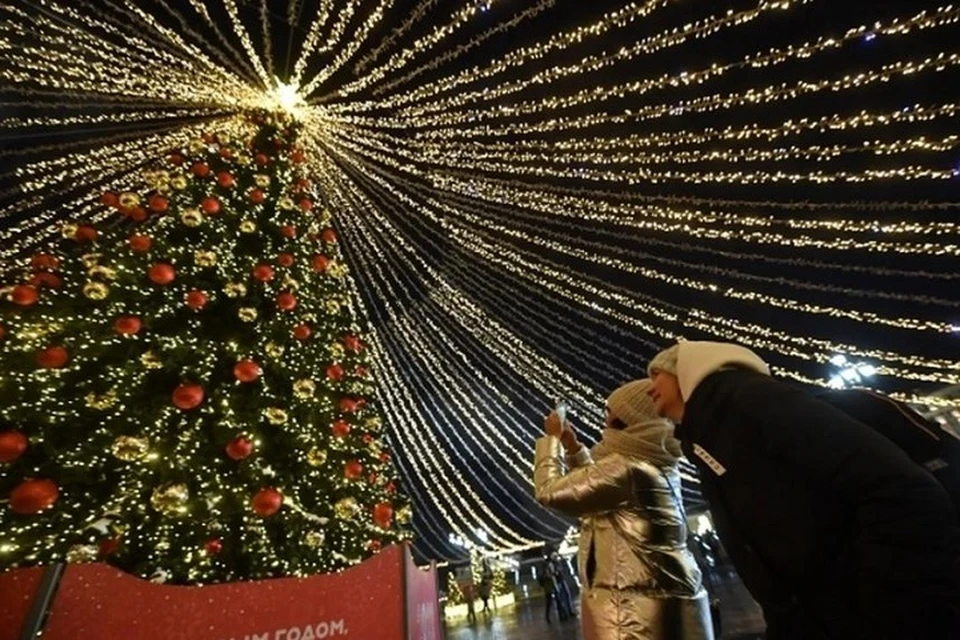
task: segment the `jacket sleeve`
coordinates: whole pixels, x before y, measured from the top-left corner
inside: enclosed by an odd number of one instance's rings
[[[589,464],[572,469],[565,476],[562,472],[560,440],[552,435],[537,440],[535,453],[534,480],[536,499],[543,505],[560,511],[570,516],[577,517],[616,510],[629,505],[632,495],[631,475],[628,467],[616,456],[605,457],[598,463]]]
[[[903,591],[910,584],[921,585],[943,581],[946,568],[956,561],[952,547],[956,544],[958,529],[949,497],[936,480],[911,460],[892,442],[828,404],[818,401],[801,391],[771,380],[753,379],[734,392],[736,410],[748,426],[745,435],[769,456],[792,468],[826,499],[834,499],[845,505],[856,517],[855,559],[862,621],[882,632],[883,621],[896,613],[896,603],[903,600]]]

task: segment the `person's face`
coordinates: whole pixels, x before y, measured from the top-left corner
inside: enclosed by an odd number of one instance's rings
[[[668,418],[678,423],[682,420],[685,406],[681,394],[677,377],[672,374],[658,370],[654,370],[651,375],[652,386],[648,393],[654,402],[655,408],[659,416]]]

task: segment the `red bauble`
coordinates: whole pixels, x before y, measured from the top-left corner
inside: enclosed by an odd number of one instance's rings
[[[357,400],[348,397],[340,398],[339,405],[340,410],[346,413],[351,413],[356,411],[360,406]]]
[[[32,277],[29,282],[36,287],[45,286],[52,288],[58,288],[62,283],[62,279],[54,274],[47,272],[41,272]]]
[[[111,207],[117,207],[119,203],[119,199],[116,193],[108,191],[102,194],[100,198],[100,202],[105,205]]]
[[[172,398],[173,405],[182,410],[190,410],[199,406],[204,401],[204,391],[201,385],[189,383],[184,383],[179,386],[173,391]]]
[[[139,332],[142,327],[142,322],[137,316],[123,316],[116,319],[114,323],[114,330],[121,335],[133,335]]]
[[[269,157],[265,154],[259,153],[255,155],[255,161],[257,165],[264,166],[269,163]]]
[[[386,492],[392,494],[396,492],[396,485],[392,482],[390,482],[384,487]]]
[[[307,212],[313,209],[313,203],[310,199],[304,198],[299,201],[299,206],[302,211]]]
[[[174,267],[167,263],[156,263],[149,268],[148,273],[149,279],[154,283],[160,285],[167,285],[174,281],[176,274]]]
[[[219,214],[221,206],[219,200],[212,196],[210,197],[205,197],[201,202],[201,207],[206,214],[210,215]]]
[[[384,451],[380,453],[379,458],[380,462],[385,463],[389,462],[390,460],[390,456],[389,452]]]
[[[274,270],[270,265],[264,264],[258,264],[253,270],[253,274],[254,278],[262,282],[267,282],[273,279],[274,275]]]
[[[289,267],[293,265],[295,261],[295,259],[293,255],[289,253],[280,253],[277,258],[277,263],[284,267]]]
[[[265,193],[260,189],[255,188],[249,192],[249,198],[253,203],[257,204],[261,204],[265,201],[266,197]]]
[[[29,515],[38,513],[52,506],[57,500],[59,496],[59,489],[53,481],[46,479],[27,479],[14,488],[10,495],[9,501],[10,509],[19,514]]]
[[[330,261],[328,257],[319,253],[312,258],[312,265],[314,270],[318,272],[324,272],[328,266]]]
[[[298,189],[303,190],[307,189],[311,183],[307,178],[300,178],[296,180],[295,185]]]
[[[342,341],[346,349],[355,352],[359,352],[363,347],[362,343],[356,336],[348,335],[343,337]]]
[[[87,225],[81,225],[76,231],[74,237],[75,240],[82,243],[95,241],[98,236],[98,232],[94,227]]]
[[[336,242],[337,238],[336,232],[331,228],[327,228],[322,231],[321,236],[322,241],[326,243],[332,243]]]
[[[53,255],[42,253],[34,255],[31,259],[31,265],[34,269],[55,270],[59,268],[59,259]]]
[[[367,478],[367,482],[371,485],[376,485],[379,479],[379,475],[376,473],[370,473]]]
[[[185,295],[185,302],[188,307],[196,311],[202,309],[208,301],[208,298],[205,292],[198,290],[192,290]]]
[[[169,203],[168,199],[164,196],[160,195],[152,195],[148,201],[148,206],[150,210],[156,213],[163,213],[167,211]]]
[[[279,491],[273,488],[265,488],[256,493],[251,500],[251,504],[253,509],[256,514],[262,517],[268,517],[274,515],[281,507],[283,503],[283,496]]]
[[[365,434],[362,438],[363,443],[368,445],[374,441],[375,439],[373,435],[369,434]]]
[[[215,134],[208,132],[203,132],[201,135],[201,139],[207,144],[211,144],[217,140]]]
[[[282,235],[286,238],[291,239],[295,238],[297,234],[297,230],[295,226],[291,225],[284,225],[280,227],[281,236]]]
[[[69,354],[65,348],[61,346],[51,346],[37,352],[36,357],[36,361],[39,366],[50,369],[61,368],[66,364],[69,358]]]
[[[184,162],[184,158],[181,154],[177,153],[171,153],[168,157],[168,161],[172,164],[176,166],[181,166]]]
[[[363,466],[358,460],[351,460],[344,465],[344,477],[349,480],[354,480],[360,478],[363,472]]]
[[[21,306],[29,306],[35,304],[38,298],[38,293],[36,287],[29,285],[18,285],[13,288],[10,297],[11,301]]]
[[[221,552],[223,547],[222,542],[218,539],[211,539],[204,544],[204,549],[207,555],[213,556],[217,555]]]
[[[299,150],[295,150],[291,155],[291,159],[293,163],[300,164],[304,163],[306,161],[306,157],[304,153]]]
[[[394,512],[393,508],[389,503],[381,502],[373,506],[373,519],[376,525],[382,528],[386,529],[390,528]]]
[[[242,460],[248,457],[253,452],[253,443],[245,437],[241,436],[236,438],[226,445],[225,450],[228,457],[236,461]]]
[[[152,241],[150,237],[145,235],[135,234],[129,237],[129,245],[132,251],[139,253],[143,253],[149,251]]]
[[[364,366],[357,365],[354,372],[356,376],[362,378],[367,376],[368,371]]]
[[[230,188],[234,187],[236,183],[234,176],[230,172],[226,171],[222,171],[217,174],[217,181],[220,187],[225,188]]]
[[[234,367],[233,371],[234,375],[238,381],[246,383],[256,381],[262,374],[262,370],[259,364],[253,360],[246,359],[238,362]]]
[[[197,162],[192,165],[191,170],[196,176],[201,177],[205,177],[209,175],[210,171],[210,167],[204,162]]]
[[[333,423],[331,429],[334,436],[338,438],[343,438],[350,434],[351,429],[350,424],[346,420],[340,419]]]
[[[312,332],[310,326],[306,324],[301,324],[294,327],[293,332],[294,337],[300,340],[305,340],[309,338]]]
[[[378,553],[382,548],[382,544],[380,540],[374,539],[367,542],[367,549],[374,553]]]
[[[224,147],[219,150],[219,154],[221,158],[228,160],[232,159],[234,154],[231,148]]]
[[[142,206],[138,206],[129,211],[129,217],[137,222],[142,222],[146,220],[148,216],[147,212]]]
[[[344,371],[341,365],[337,364],[334,364],[327,367],[326,372],[328,379],[335,381],[339,381],[344,376]]]
[[[13,430],[0,433],[0,463],[6,463],[11,462],[19,458],[27,448],[28,444],[28,438],[20,432]]]
[[[277,296],[276,301],[277,306],[282,310],[289,311],[293,309],[297,306],[297,301],[295,296],[291,293],[287,292],[283,292]]]

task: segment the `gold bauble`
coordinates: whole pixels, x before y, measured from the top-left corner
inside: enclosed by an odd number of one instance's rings
[[[293,387],[294,394],[297,398],[304,399],[311,398],[314,394],[316,389],[316,385],[311,379],[302,379],[297,381],[296,381]]]
[[[119,204],[124,208],[130,209],[140,205],[140,197],[137,193],[131,192],[122,192],[119,197]]]
[[[382,425],[382,419],[378,416],[372,416],[365,421],[365,426],[369,429],[374,431],[378,431]]]
[[[155,353],[151,351],[145,351],[140,357],[141,363],[148,369],[158,369],[163,367],[163,364],[159,357],[157,357]]]
[[[307,461],[310,466],[315,467],[320,467],[324,465],[327,459],[328,454],[327,450],[316,447],[313,447],[307,454]]]
[[[100,253],[89,253],[81,256],[81,262],[86,269],[91,269],[99,264],[99,260],[103,255]]]
[[[259,187],[264,188],[268,187],[270,183],[270,176],[265,174],[256,174],[254,177],[255,184]]]
[[[120,460],[129,462],[139,460],[146,456],[149,450],[149,442],[147,439],[130,436],[119,436],[114,441],[111,447],[111,453]]]
[[[116,277],[116,271],[111,268],[103,266],[95,266],[88,270],[88,276],[92,278],[100,278],[106,280],[114,280]]]
[[[286,349],[281,345],[272,342],[268,342],[265,346],[265,351],[270,357],[274,358],[278,358],[282,357]]]
[[[295,205],[292,199],[288,197],[281,197],[278,202],[278,208],[285,210],[289,210],[294,209]]]
[[[198,155],[207,150],[209,146],[203,140],[199,139],[194,139],[189,143],[188,147],[191,155]]]
[[[411,524],[412,520],[412,509],[409,504],[402,507],[395,512],[395,520],[398,524],[403,525],[407,525]]]
[[[345,497],[338,501],[334,506],[334,512],[337,518],[345,520],[353,518],[359,511],[359,507],[356,500],[352,497]]]
[[[177,175],[170,179],[170,185],[175,189],[182,190],[188,187],[189,182],[186,176],[181,175]]]
[[[66,562],[74,564],[93,562],[97,560],[99,555],[99,548],[95,545],[85,544],[87,545],[74,545],[69,548],[66,555]]]
[[[225,285],[224,290],[227,296],[232,298],[244,296],[247,290],[245,285],[241,283],[229,283]]]
[[[68,239],[73,239],[77,232],[78,228],[77,224],[67,223],[61,226],[61,231],[62,237]]]
[[[245,220],[240,223],[239,228],[241,232],[246,233],[254,233],[257,229],[255,221],[250,220]]]
[[[298,281],[286,275],[282,282],[283,288],[293,290],[297,290],[300,286]]]
[[[252,322],[256,320],[258,314],[255,308],[248,307],[244,307],[239,309],[238,316],[242,321],[247,322]]]
[[[188,227],[196,227],[203,223],[203,216],[198,208],[186,208],[181,215],[181,222]]]
[[[118,399],[114,390],[111,390],[101,395],[91,392],[85,396],[86,405],[91,408],[97,410],[105,410],[113,406]]]
[[[325,534],[321,531],[309,531],[304,537],[304,541],[306,545],[312,548],[319,548],[325,543]]]
[[[325,304],[326,310],[328,314],[334,315],[339,313],[341,308],[339,303],[335,300],[327,300]]]
[[[288,414],[282,409],[275,407],[269,407],[263,412],[266,418],[272,425],[281,425],[286,423],[288,419]]]
[[[84,286],[83,291],[84,295],[90,299],[95,300],[104,300],[109,294],[109,287],[102,283],[98,282],[87,282]]]
[[[194,255],[195,265],[202,267],[211,267],[216,265],[217,261],[217,254],[212,251],[197,250]]]
[[[329,350],[330,355],[332,360],[337,361],[342,360],[345,355],[345,348],[338,342],[336,343],[331,343]]]
[[[173,191],[169,183],[161,183],[156,186],[156,190],[158,194],[165,196],[169,195]]]
[[[249,155],[244,153],[239,153],[235,159],[237,164],[244,167],[248,166],[252,163],[252,159]]]
[[[327,269],[327,273],[334,277],[341,278],[345,276],[347,272],[347,269],[344,263],[336,260],[329,264]]]
[[[151,499],[151,505],[159,512],[168,516],[178,515],[186,512],[189,498],[189,489],[185,484],[179,483],[165,484],[155,489],[152,494]]]

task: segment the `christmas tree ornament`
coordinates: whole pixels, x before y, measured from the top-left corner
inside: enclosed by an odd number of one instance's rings
[[[234,376],[239,381],[243,383],[247,383],[255,381],[262,375],[262,370],[260,366],[256,361],[248,359],[238,361],[233,369]]]
[[[148,270],[148,277],[150,281],[158,285],[164,286],[173,282],[176,276],[176,272],[173,266],[167,263],[154,263]]]
[[[251,220],[243,220],[239,226],[239,230],[244,233],[248,233],[248,234],[256,232],[257,228],[256,223]]]
[[[28,444],[28,440],[26,436],[17,430],[0,431],[0,463],[7,463],[15,461],[26,451]]]
[[[167,211],[169,204],[168,198],[162,195],[154,195],[149,198],[148,203],[148,208],[155,213],[163,213]]]
[[[379,458],[380,462],[385,464],[389,462],[391,458],[389,452],[385,451],[383,451],[379,454]]]
[[[369,429],[373,431],[379,431],[382,425],[382,419],[378,416],[372,416],[365,421],[365,426]]]
[[[39,297],[36,287],[29,285],[19,285],[14,286],[8,298],[14,303],[20,306],[30,306],[36,303]]]
[[[255,204],[261,204],[266,200],[266,195],[260,188],[255,188],[249,192],[248,196],[251,202]]]
[[[269,162],[269,158],[266,154],[262,153],[258,153],[254,156],[254,160],[258,166],[266,166]]]
[[[236,184],[234,176],[230,172],[226,171],[222,171],[217,174],[217,181],[219,186],[226,189],[233,188]]]
[[[55,369],[64,367],[67,364],[69,357],[67,350],[61,346],[57,345],[47,347],[41,350],[36,353],[36,362],[41,367],[49,369]]]
[[[382,544],[380,540],[376,539],[373,539],[367,542],[367,549],[373,553],[377,553],[382,549]]]
[[[271,281],[275,276],[273,267],[267,264],[259,264],[253,268],[253,277],[262,282],[266,282]]]
[[[352,413],[358,411],[360,407],[360,404],[357,399],[352,398],[348,397],[344,397],[339,400],[338,405],[341,411],[345,413]]]
[[[255,174],[254,177],[254,182],[256,186],[262,188],[266,188],[270,185],[271,179],[269,175],[263,174]]]
[[[70,547],[66,555],[66,561],[71,564],[79,564],[93,562],[99,559],[100,551],[99,546],[87,544],[81,545],[77,544]]]
[[[302,379],[294,382],[293,391],[296,398],[305,399],[312,397],[316,390],[316,385],[311,379]]]
[[[96,265],[88,270],[88,276],[92,278],[97,278],[108,281],[116,279],[116,270],[109,267],[101,265]]]
[[[193,174],[199,177],[207,177],[210,173],[210,169],[209,165],[204,162],[197,162],[192,165],[191,170]]]
[[[356,353],[362,350],[363,346],[360,340],[356,336],[350,335],[345,335],[342,340],[345,348],[352,352]]]
[[[243,321],[248,323],[253,322],[257,319],[258,313],[256,309],[251,307],[241,307],[238,311],[238,317]]]
[[[309,547],[315,549],[322,547],[325,541],[325,534],[321,531],[311,531],[304,535],[304,543]]]
[[[172,395],[172,402],[178,409],[185,410],[190,410],[199,406],[204,401],[204,391],[201,385],[190,383],[185,383],[178,386],[174,391]]]
[[[298,205],[300,209],[304,212],[310,212],[313,208],[313,203],[309,198],[304,198],[299,201]]]
[[[291,292],[281,292],[276,298],[277,307],[285,311],[292,311],[297,305],[297,299]]]
[[[273,425],[280,425],[285,424],[288,420],[288,415],[285,410],[277,407],[270,407],[264,410],[264,415],[268,422]]]
[[[278,207],[283,210],[289,210],[294,209],[295,205],[292,199],[286,196],[278,199]]]
[[[128,217],[136,222],[142,222],[146,220],[148,216],[147,210],[139,206],[132,209],[127,213]]]
[[[334,513],[336,517],[342,520],[349,520],[358,514],[360,509],[355,498],[349,496],[341,499],[334,504]]]
[[[326,371],[326,375],[328,379],[335,382],[341,380],[344,375],[344,371],[341,365],[335,363],[327,367]]]
[[[45,286],[49,288],[57,288],[62,284],[62,280],[59,277],[52,273],[46,272],[41,272],[32,276],[29,281],[29,284],[38,288]]]
[[[66,223],[61,226],[61,236],[66,239],[74,239],[77,233],[78,225],[71,223]]]
[[[137,316],[121,316],[114,321],[114,331],[119,334],[124,335],[135,335],[142,329],[142,322]]]
[[[391,526],[394,514],[394,510],[391,504],[384,502],[375,504],[372,510],[374,524],[383,529],[389,529]]]
[[[55,270],[59,268],[60,262],[58,258],[52,255],[44,253],[34,255],[31,259],[31,265],[34,269]]]
[[[191,290],[185,296],[185,304],[191,309],[197,311],[201,310],[208,303],[208,297],[205,292],[197,290]]]
[[[115,391],[112,389],[101,395],[90,391],[85,397],[85,402],[88,407],[95,410],[106,410],[115,405],[118,399]]]
[[[151,505],[158,512],[166,516],[176,516],[186,513],[190,494],[188,487],[182,483],[169,483],[156,488],[152,493],[151,498]]]
[[[24,515],[34,515],[54,505],[59,497],[59,489],[56,483],[48,479],[26,479],[14,488],[9,497],[9,507],[16,513]]]
[[[85,243],[94,242],[98,236],[98,231],[93,227],[89,225],[82,225],[78,227],[73,239],[80,243]]]
[[[337,419],[331,426],[331,432],[335,438],[344,438],[350,434],[351,428],[350,423],[343,419]]]
[[[123,435],[117,437],[111,445],[111,452],[113,456],[122,461],[129,462],[137,461],[143,459],[149,453],[149,440],[138,437]]]
[[[223,546],[222,541],[218,539],[212,539],[205,542],[204,549],[205,553],[209,556],[215,556],[219,554],[222,550]]]
[[[321,233],[321,239],[324,243],[331,244],[335,243],[337,240],[337,235],[335,231],[331,228],[325,228]]]
[[[119,197],[119,202],[120,206],[126,209],[132,209],[140,204],[140,196],[134,192],[122,192]]]
[[[362,476],[363,472],[363,466],[358,460],[349,460],[344,466],[344,470],[343,474],[346,479],[351,480],[355,480]]]
[[[244,436],[238,436],[232,440],[226,445],[225,450],[228,457],[236,461],[242,460],[248,457],[253,451],[254,446],[252,441]]]
[[[292,239],[296,238],[297,234],[297,230],[295,226],[291,225],[282,225],[280,228],[280,232],[282,236],[288,239]]]
[[[277,263],[281,266],[285,267],[289,267],[293,265],[295,261],[295,259],[293,255],[289,253],[282,253],[277,256]]]
[[[342,262],[336,261],[332,261],[328,268],[327,273],[333,277],[338,278],[343,278],[347,273],[347,267]]]
[[[403,526],[409,526],[412,522],[412,510],[409,505],[405,505],[396,512],[395,519],[397,523]]]
[[[300,324],[295,326],[292,332],[295,338],[299,340],[305,340],[309,338],[312,332],[310,326],[306,324]]]
[[[251,505],[255,513],[262,517],[268,517],[273,515],[279,511],[283,503],[283,496],[277,489],[271,488],[264,488],[257,492],[251,499]]]
[[[177,175],[172,177],[170,181],[170,186],[177,190],[181,190],[186,189],[189,184],[189,180],[185,176],[181,175]]]
[[[306,157],[304,153],[299,150],[295,150],[291,155],[291,161],[296,164],[301,164],[306,162]]]
[[[217,265],[217,255],[214,251],[199,250],[194,252],[194,260],[196,265],[200,267],[211,267]]]
[[[162,360],[152,351],[148,350],[140,356],[141,364],[148,369],[159,369],[163,367]]]
[[[200,205],[203,212],[208,215],[215,215],[219,213],[221,209],[221,203],[217,198],[210,196],[203,198]]]
[[[325,302],[325,309],[329,315],[335,315],[339,314],[341,308],[339,303],[335,300],[329,299]]]
[[[265,347],[265,351],[270,358],[278,359],[282,357],[286,349],[283,346],[273,342],[268,342]]]
[[[325,449],[314,447],[307,452],[307,461],[309,465],[316,468],[324,465],[328,457],[328,453]]]
[[[180,166],[184,163],[185,159],[184,159],[183,155],[177,152],[172,152],[167,157],[168,162],[176,166]]]
[[[128,242],[131,250],[137,253],[144,253],[150,250],[152,242],[149,236],[138,234],[130,235]]]
[[[328,257],[319,253],[318,255],[313,256],[312,261],[312,266],[315,271],[321,273],[326,271],[329,265],[330,261]]]
[[[107,191],[100,195],[100,202],[106,206],[116,208],[119,204],[119,199],[117,194],[111,191]]]
[[[245,296],[247,291],[245,285],[241,283],[227,283],[224,288],[224,291],[227,296],[233,298]]]
[[[192,208],[186,208],[181,214],[180,220],[185,226],[193,228],[200,226],[204,220],[203,216],[199,209],[190,207]]]
[[[345,356],[346,352],[342,345],[338,341],[330,344],[328,348],[329,354],[331,360],[338,361],[342,360]]]
[[[109,288],[105,283],[92,281],[85,284],[82,291],[85,297],[97,301],[105,299],[109,294]]]

